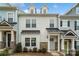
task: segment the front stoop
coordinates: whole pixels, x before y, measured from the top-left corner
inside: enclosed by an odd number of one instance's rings
[[[66,55],[62,52],[52,51],[54,52],[49,52],[54,56],[64,56]]]

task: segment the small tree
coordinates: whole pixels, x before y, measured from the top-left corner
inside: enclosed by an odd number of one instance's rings
[[[19,43],[16,45],[15,52],[20,53],[18,52],[22,52],[22,48],[21,43]]]

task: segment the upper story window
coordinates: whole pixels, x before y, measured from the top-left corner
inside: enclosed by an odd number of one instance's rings
[[[26,21],[26,27],[29,28],[30,28],[30,20],[28,18]]]
[[[66,20],[62,20],[61,22],[60,20],[60,26],[63,27],[70,27],[70,21]]]
[[[53,28],[54,26],[54,20],[50,20],[50,28]]]
[[[8,22],[10,23],[14,22],[13,21],[14,16],[13,13],[8,13]]]
[[[76,10],[76,14],[79,14],[79,7],[77,7]]]
[[[36,28],[36,20],[34,19],[32,19],[32,28]]]
[[[26,27],[29,28],[36,28],[36,19],[31,19],[33,20],[27,19],[26,22]]]
[[[75,22],[75,30],[79,30],[79,20],[78,20],[76,21]]]

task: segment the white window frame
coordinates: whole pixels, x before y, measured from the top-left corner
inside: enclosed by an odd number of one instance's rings
[[[76,14],[79,14],[78,9],[79,11],[79,7],[76,7]]]
[[[11,13],[13,14],[13,23],[14,21],[14,12],[7,12],[7,22],[8,20],[8,14]]]
[[[55,19],[50,19],[49,27],[52,28],[54,28],[55,27],[54,20]],[[54,26],[52,27],[50,27],[50,24],[54,24]],[[52,23],[52,21],[53,21],[53,22]]]
[[[68,27],[68,20],[62,20],[62,27]]]

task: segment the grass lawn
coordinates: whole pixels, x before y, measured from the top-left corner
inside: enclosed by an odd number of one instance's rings
[[[32,52],[28,52],[24,53],[26,52],[22,52],[20,53],[15,53],[12,55],[10,56],[53,56],[49,53],[42,53],[34,52],[36,53]]]

